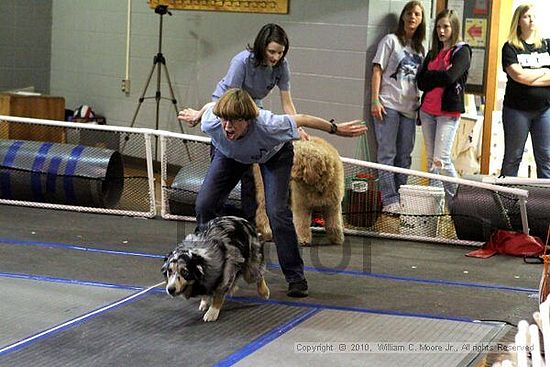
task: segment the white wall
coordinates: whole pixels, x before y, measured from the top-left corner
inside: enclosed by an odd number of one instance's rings
[[[288,15],[186,11],[173,10],[173,16],[164,15],[163,49],[179,109],[188,106],[197,107],[208,101],[217,81],[224,75],[231,57],[253,42],[255,36],[263,24],[273,22],[282,25],[290,36],[290,50],[288,56],[292,71],[292,92],[298,111],[343,121],[363,117],[367,38],[369,31],[368,1],[360,0],[333,1],[329,0],[292,0]],[[158,50],[159,16],[142,1],[132,0],[131,14],[131,47],[130,70],[131,92],[128,96],[120,91],[125,68],[126,22],[127,1],[88,0],[53,0],[52,59],[51,89],[53,94],[65,96],[69,108],[85,103],[91,105],[96,112],[105,115],[109,124],[129,126],[153,64],[153,58]],[[174,131],[180,131],[171,101],[162,100],[159,128]],[[155,127],[154,99],[143,103],[134,127]],[[338,137],[326,136],[339,147],[343,155],[354,155],[354,144]],[[280,112],[279,92],[267,98],[265,107]],[[156,90],[156,72],[145,96],[153,96]],[[170,95],[163,76],[161,92],[164,98]],[[380,1],[390,11],[391,1]],[[198,127],[188,131],[199,134]]]
[[[0,5],[0,91],[18,89],[32,86],[36,92],[48,93],[50,80],[51,22],[52,0],[1,0]]]
[[[550,38],[550,22],[546,22],[546,17],[550,12],[550,2],[547,0],[532,0],[526,1],[514,0],[513,5],[514,11],[518,6],[522,4],[529,3],[533,4],[536,8],[537,20],[537,25],[539,28],[543,37]]]
[[[289,13],[282,15],[188,11],[173,11],[173,16],[164,16],[163,49],[179,109],[185,106],[198,106],[208,101],[217,81],[222,77],[232,56],[251,43],[260,27],[267,22],[279,23],[286,29],[290,39],[290,50],[288,56],[292,71],[292,93],[298,111],[342,121],[365,117],[365,99],[369,101],[370,77],[370,65],[375,46],[382,35],[392,30],[395,25],[392,21],[398,15],[406,1],[400,0],[291,0]],[[153,56],[157,53],[159,16],[142,0],[132,0],[130,78],[132,91],[128,96],[120,91],[125,68],[126,24],[127,0],[53,0],[52,54],[51,69],[51,93],[65,97],[69,108],[89,103],[97,113],[105,115],[109,125],[129,126],[147,77],[153,65]],[[172,103],[162,100],[159,128],[179,132]],[[134,127],[155,127],[154,100],[147,100],[143,103]],[[354,157],[356,142],[324,134],[322,135],[336,145],[342,155]],[[277,91],[267,98],[266,107],[276,112],[281,110]],[[156,73],[145,95],[152,96],[156,90]],[[169,97],[164,78],[161,90],[163,97]],[[199,133],[197,127],[188,132]]]

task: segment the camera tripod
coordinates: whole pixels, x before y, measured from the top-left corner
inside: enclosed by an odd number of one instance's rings
[[[166,59],[162,53],[162,42],[163,20],[163,16],[166,14],[172,15],[172,13],[168,11],[166,5],[158,5],[155,9],[155,13],[160,14],[158,47],[158,53],[154,56],[153,65],[148,77],[143,91],[139,99],[139,102],[132,119],[130,127],[133,127],[142,104],[145,99],[155,98],[156,104],[155,125],[155,129],[158,130],[159,126],[160,99],[166,99],[171,100],[177,116],[178,114],[177,100],[175,98],[166,63]],[[156,77],[157,75],[156,84],[157,88],[154,96],[146,97],[145,96],[155,69],[157,70]],[[161,79],[162,69],[164,69],[164,74],[166,77],[171,98],[162,97],[161,92]],[[177,123],[182,133],[184,133],[184,131],[181,123]]]

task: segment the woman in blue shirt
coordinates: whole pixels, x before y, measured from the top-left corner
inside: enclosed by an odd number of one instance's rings
[[[201,130],[211,137],[214,150],[212,161],[197,197],[195,207],[199,229],[203,228],[207,222],[218,215],[229,194],[253,163],[259,163],[264,184],[267,215],[272,227],[279,263],[289,285],[287,295],[291,297],[307,297],[308,287],[304,274],[304,268],[288,202],[290,177],[293,160],[293,148],[292,141],[300,138],[298,128],[304,126],[346,137],[360,136],[368,129],[358,120],[337,124],[318,117],[302,114],[291,114],[277,115],[265,109],[259,109],[247,92],[242,89],[234,88],[225,92],[218,101],[206,104],[202,109]],[[184,109],[177,117],[183,121],[194,121],[196,109]]]
[[[285,57],[289,49],[289,43],[287,35],[283,28],[276,24],[269,23],[263,26],[256,37],[253,46],[248,45],[247,49],[239,53],[232,59],[228,70],[224,78],[220,80],[212,96],[213,101],[218,100],[223,93],[231,88],[241,88],[247,91],[259,107],[263,108],[262,101],[276,85],[280,92],[282,109],[285,114],[295,114],[296,110],[291,97],[290,88],[290,72],[288,62]]]
[[[276,24],[270,23],[262,27],[256,37],[253,45],[248,45],[247,49],[234,56],[230,63],[227,73],[218,83],[212,95],[212,101],[217,101],[229,88],[240,88],[246,90],[259,108],[263,108],[263,100],[276,85],[280,92],[282,109],[285,114],[296,114],[290,91],[290,72],[288,63],[285,57],[289,49],[289,43],[287,35],[283,28]],[[246,219],[254,223],[257,205],[255,195],[255,186],[251,169],[243,175],[241,182],[241,203],[243,212]],[[205,111],[202,109],[198,111],[188,109],[188,112],[194,111],[188,124],[192,126],[196,125]],[[299,134],[307,140],[307,134],[301,129]]]

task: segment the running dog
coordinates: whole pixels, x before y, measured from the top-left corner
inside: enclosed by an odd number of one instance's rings
[[[256,283],[258,294],[265,299],[269,298],[270,292],[263,275],[265,270],[265,266],[263,258],[263,247],[254,227],[244,219],[232,216],[226,216],[213,219],[207,225],[204,231],[196,235],[192,233],[167,256],[161,269],[166,281],[166,292],[173,297],[181,295],[188,299],[192,297],[201,297],[199,311],[206,311],[202,319],[206,322],[217,320],[226,294],[232,294],[241,275],[247,283]]]

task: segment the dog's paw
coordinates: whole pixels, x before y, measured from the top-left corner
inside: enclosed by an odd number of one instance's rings
[[[309,247],[311,246],[311,242],[305,241],[300,241],[299,244],[303,247]]]
[[[344,234],[342,229],[336,228],[326,228],[326,234],[328,239],[332,245],[343,245],[345,240]]]
[[[273,240],[273,236],[271,230],[261,229],[261,227],[258,231],[258,236],[261,242],[269,242]]]
[[[227,295],[232,296],[236,293],[239,289],[238,285],[235,285],[227,291]]]
[[[210,299],[208,297],[204,297],[203,299],[202,297],[199,306],[199,311],[206,311],[208,308],[210,304]]]
[[[264,299],[269,299],[270,295],[270,290],[267,285],[264,279],[262,279],[258,284],[257,291],[260,296]]]
[[[218,318],[220,310],[216,308],[212,307],[211,306],[205,314],[204,313],[203,319],[205,322],[209,322],[216,321]]]

